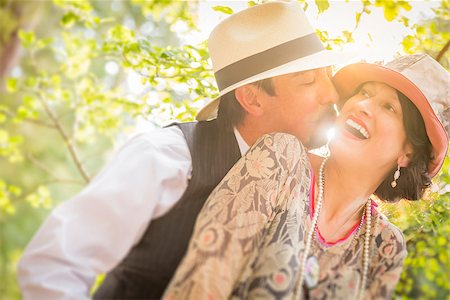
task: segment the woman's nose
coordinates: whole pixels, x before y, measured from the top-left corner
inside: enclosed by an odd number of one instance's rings
[[[368,98],[361,99],[361,100],[357,102],[357,106],[358,112],[369,117],[372,117],[375,110],[374,100],[372,98],[368,97]]]

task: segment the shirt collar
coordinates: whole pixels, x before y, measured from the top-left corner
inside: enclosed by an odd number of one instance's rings
[[[234,129],[234,133],[240,150],[242,157],[248,151],[250,147],[249,146],[242,137],[240,133],[239,132],[235,126]]]

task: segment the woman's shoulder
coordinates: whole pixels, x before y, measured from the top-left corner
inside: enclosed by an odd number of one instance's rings
[[[398,241],[404,241],[404,236],[401,230],[397,226],[390,222],[390,221],[386,215],[385,215],[377,209],[375,209],[375,214],[376,218],[375,219],[377,224],[377,228],[375,229],[376,233],[380,234],[384,237],[387,235],[394,235]]]
[[[295,136],[291,134],[282,132],[274,132],[265,134],[259,138],[256,144],[265,144],[266,146],[274,148],[280,151],[290,150],[294,150],[298,151],[303,154],[306,154],[306,149],[299,139]]]
[[[405,238],[402,231],[398,227],[391,223],[387,217],[383,214],[377,210],[376,210],[374,221],[375,219],[374,237],[376,248],[379,254],[383,258],[388,258],[399,257],[404,258],[407,254],[406,243]]]
[[[275,160],[280,165],[291,171],[298,168],[299,165],[302,169],[306,169],[309,177],[310,162],[309,162],[306,149],[302,143],[293,135],[281,132],[272,132],[274,133],[265,134],[259,138],[249,151],[246,157],[252,158],[256,157],[268,156]]]

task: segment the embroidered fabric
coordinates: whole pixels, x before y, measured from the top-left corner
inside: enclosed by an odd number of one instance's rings
[[[304,237],[310,226],[310,191],[311,177],[310,166],[305,150],[295,137],[286,134],[277,133],[263,136],[230,171],[209,197],[199,215],[188,251],[165,293],[164,299],[296,299],[303,285],[298,282],[299,266],[304,247]],[[354,239],[350,238],[329,248],[326,255],[317,254],[321,270],[318,286],[303,293],[308,299],[352,299],[356,296],[362,269],[362,257],[365,231],[364,226]],[[400,276],[404,259],[407,253],[404,238],[401,232],[375,209],[372,218],[378,222],[374,235],[374,248],[369,268],[366,297],[388,299],[393,291]]]

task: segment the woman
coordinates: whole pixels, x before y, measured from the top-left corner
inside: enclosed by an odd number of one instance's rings
[[[306,298],[317,299],[389,298],[399,278],[406,253],[405,241],[401,232],[377,211],[373,194],[385,201],[395,201],[401,198],[413,200],[420,198],[442,165],[448,147],[448,137],[430,104],[436,104],[439,112],[449,108],[449,74],[435,61],[426,55],[404,56],[384,66],[372,64],[357,64],[348,66],[339,71],[334,78],[338,90],[346,100],[337,121],[336,136],[330,144],[331,157],[324,158],[308,154],[295,137],[281,133],[266,135],[235,165],[210,196],[198,217],[189,249],[165,293],[166,299],[257,299],[261,298],[292,299]]]

